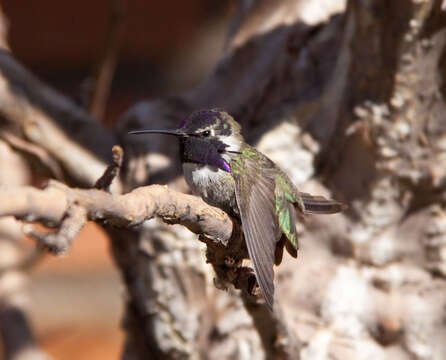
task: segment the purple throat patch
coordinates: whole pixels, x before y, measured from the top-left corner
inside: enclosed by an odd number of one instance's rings
[[[224,160],[222,162],[222,169],[227,172],[231,172],[231,168],[229,164],[229,163]]]

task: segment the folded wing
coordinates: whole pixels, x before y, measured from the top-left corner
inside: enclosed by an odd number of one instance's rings
[[[277,216],[275,213],[275,194],[274,189],[275,185],[273,176],[268,176],[268,172],[260,174],[258,169],[253,169],[240,173],[234,175],[236,186],[236,196],[239,209],[248,252],[253,265],[257,280],[267,305],[271,309],[273,308],[274,296],[274,275],[273,268],[275,253],[276,243],[281,232],[278,226]],[[255,165],[248,160],[244,165],[250,167]],[[250,173],[249,178],[245,173]]]

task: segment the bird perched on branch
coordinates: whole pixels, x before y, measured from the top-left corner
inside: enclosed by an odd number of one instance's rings
[[[226,112],[219,110],[201,110],[193,113],[174,130],[143,130],[130,132],[130,134],[144,134],[157,133],[177,136],[180,142],[180,153],[185,179],[194,192],[199,195],[209,204],[220,208],[241,221],[249,256],[252,262],[257,281],[260,287],[267,306],[272,310],[274,299],[274,278],[273,265],[281,262],[284,246],[293,257],[297,257],[298,242],[296,228],[296,212],[319,214],[333,214],[343,210],[344,206],[341,202],[299,192],[286,174],[269,158],[246,143],[241,134],[241,126]]]

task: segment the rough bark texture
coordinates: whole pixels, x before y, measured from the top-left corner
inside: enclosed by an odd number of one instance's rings
[[[68,219],[107,220],[113,254],[127,289],[124,325],[127,335],[123,359],[163,358],[168,359],[445,359],[446,355],[444,312],[446,304],[446,196],[446,166],[445,75],[446,15],[439,0],[349,0],[345,12],[329,16],[343,7],[341,2],[329,2],[337,6],[318,14],[305,1],[264,1],[241,3],[230,30],[225,55],[207,81],[188,93],[139,104],[128,111],[113,135],[105,131],[102,144],[84,142],[83,131],[104,131],[90,117],[30,76],[8,53],[0,54],[0,111],[9,127],[2,126],[5,141],[55,173],[58,165],[74,184],[92,186],[106,168],[105,160],[115,138],[119,139],[126,155],[121,177],[124,196],[105,192],[118,171],[111,165],[95,190],[81,190],[59,185],[55,217],[45,218],[61,226],[56,236],[39,238],[69,244],[75,234]],[[205,107],[223,107],[242,124],[246,139],[281,165],[304,191],[333,196],[348,203],[351,208],[342,215],[309,218],[300,225],[301,247],[298,261],[287,257],[276,273],[279,307],[272,315],[245,289],[251,273],[237,262],[238,279],[233,275],[234,254],[216,251],[211,241],[201,242],[181,225],[168,226],[156,220],[144,222],[139,233],[127,228],[158,213],[165,220],[169,215],[198,233],[208,233],[205,222],[193,217],[195,199],[155,187],[132,189],[150,183],[168,183],[173,190],[187,191],[179,172],[177,146],[171,139],[126,136],[128,129],[174,127],[189,111]],[[25,202],[46,192],[26,188],[1,190],[0,198],[24,199],[17,208],[0,201],[0,214],[24,218],[38,214],[39,208]],[[211,231],[232,230],[232,223],[223,215],[210,214]],[[64,156],[54,144],[68,141],[66,132],[74,126],[82,131],[70,133],[69,147],[77,156]],[[57,136],[48,138],[36,135],[35,128]],[[158,198],[151,197],[147,189],[158,189]],[[90,166],[79,167],[79,159]],[[101,211],[91,203],[102,203]]]

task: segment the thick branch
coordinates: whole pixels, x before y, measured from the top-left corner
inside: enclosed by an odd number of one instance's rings
[[[11,216],[28,221],[40,221],[52,225],[60,225],[73,206],[84,208],[86,212],[86,219],[97,221],[103,221],[115,226],[124,227],[133,227],[157,216],[169,224],[182,224],[195,233],[207,235],[206,237],[226,245],[232,234],[232,221],[222,210],[209,206],[197,197],[170,190],[167,186],[155,185],[138,188],[129,193],[122,195],[113,195],[103,191],[94,189],[73,189],[53,180],[45,190],[39,190],[32,187],[0,188],[0,216]]]

